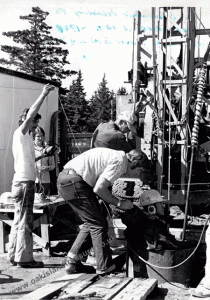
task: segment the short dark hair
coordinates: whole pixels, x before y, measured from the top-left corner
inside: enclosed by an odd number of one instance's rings
[[[28,113],[29,109],[30,108],[25,108],[21,116],[19,116],[19,126],[24,122]],[[37,113],[35,117],[33,118],[36,120],[37,120],[41,119],[41,115]]]
[[[37,127],[36,127],[35,131],[33,133],[33,137],[34,141],[35,139],[36,134],[37,134],[41,133],[45,139],[45,132],[43,128],[39,126]]]
[[[138,168],[136,167],[141,167],[145,169],[145,170],[149,170],[151,169],[151,165],[149,160],[147,156],[142,150],[138,149],[132,149],[128,154],[128,160],[133,163],[135,162],[135,163],[132,168],[133,169]]]
[[[44,136],[45,136],[45,132],[43,128],[39,126],[35,129],[34,133],[35,135],[39,133],[40,133]]]

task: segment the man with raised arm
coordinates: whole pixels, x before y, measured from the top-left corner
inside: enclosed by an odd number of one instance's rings
[[[35,180],[36,176],[35,161],[35,153],[32,134],[38,125],[41,115],[37,114],[40,108],[50,91],[54,90],[54,86],[48,84],[44,86],[41,94],[29,109],[25,109],[19,120],[19,128],[14,132],[12,149],[14,158],[14,169],[15,171],[12,186],[12,197],[14,202],[15,208],[14,218],[9,237],[8,255],[8,259],[11,265],[29,268],[39,268],[44,266],[43,262],[35,261],[33,257],[33,240],[32,236],[33,224],[33,209],[35,189]]]

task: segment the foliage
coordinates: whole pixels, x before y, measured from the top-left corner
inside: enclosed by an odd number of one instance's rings
[[[114,92],[109,90],[107,86],[107,82],[105,74],[104,75],[102,80],[99,84],[98,88],[94,93],[90,100],[91,117],[91,121],[92,121],[90,125],[91,130],[93,132],[100,122],[106,122],[110,120],[110,119],[114,119],[116,115],[116,100]]]
[[[126,88],[124,87],[120,87],[117,92],[117,95],[126,95],[127,93]]]
[[[20,30],[15,31],[3,32],[3,35],[13,39],[14,43],[20,44],[20,46],[14,46],[2,45],[1,50],[9,55],[9,60],[2,58],[0,60],[0,64],[11,66],[11,65],[16,67],[18,71],[21,71],[31,75],[61,82],[61,80],[72,74],[77,72],[69,70],[64,70],[64,66],[70,63],[67,60],[68,51],[59,46],[67,44],[62,40],[54,37],[49,33],[52,27],[47,25],[44,21],[50,13],[42,11],[39,7],[32,7],[32,14],[24,16],[20,16],[20,19],[28,21],[30,24],[30,29]]]
[[[64,108],[66,112],[71,129],[72,132],[79,132],[77,133],[85,132],[89,132],[88,123],[88,122],[90,118],[90,109],[88,103],[86,99],[86,94],[83,87],[82,82],[83,81],[82,76],[81,69],[78,73],[77,79],[72,81],[72,83],[70,86],[69,92],[66,96],[65,101]]]

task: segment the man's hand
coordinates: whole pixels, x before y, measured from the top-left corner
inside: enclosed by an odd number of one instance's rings
[[[122,200],[119,208],[123,210],[128,210],[132,209],[134,205],[133,204],[130,200]]]
[[[98,196],[106,202],[113,205],[117,207],[117,203],[119,202],[119,199],[112,195],[109,189],[110,183],[108,180],[102,177],[99,177],[93,190]],[[127,200],[122,200],[121,203],[120,207],[117,208],[124,210],[128,210],[133,208],[133,203],[129,200],[125,199]]]
[[[50,169],[50,167],[48,166],[43,166],[39,169],[42,170],[44,170],[49,171]]]
[[[54,90],[56,88],[52,85],[48,84],[44,86],[43,89],[42,93],[46,96],[48,95],[50,91]]]

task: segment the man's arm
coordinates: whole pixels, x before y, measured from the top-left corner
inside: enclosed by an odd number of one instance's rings
[[[110,182],[106,179],[102,177],[99,177],[93,190],[98,196],[106,202],[113,205],[117,206],[118,202],[119,204],[119,199],[113,196],[109,190]],[[122,200],[119,208],[123,210],[128,210],[133,208],[133,203],[129,200]]]
[[[30,126],[33,119],[34,119],[40,108],[47,95],[48,95],[50,91],[54,90],[55,87],[49,84],[48,84],[46,85],[45,85],[40,96],[38,98],[32,105],[29,110],[27,114],[26,119],[21,126],[21,130],[24,136],[28,131]]]

